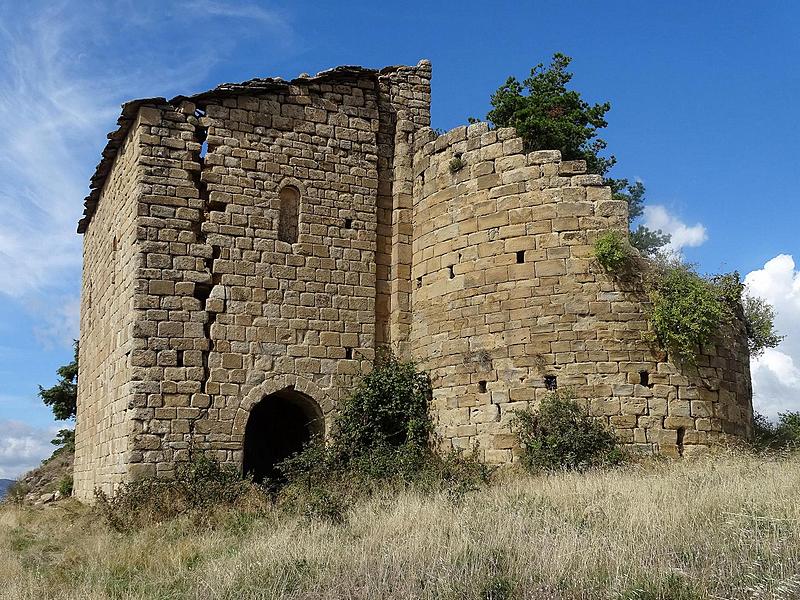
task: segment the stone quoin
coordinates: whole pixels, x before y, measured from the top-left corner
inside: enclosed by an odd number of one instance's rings
[[[430,62],[380,69],[342,67],[292,80],[255,79],[187,97],[142,99],[126,103],[96,170],[78,229],[84,240],[74,493],[82,499],[141,475],[171,475],[193,448],[211,451],[218,459],[261,477],[312,435],[328,431],[337,405],[369,367],[378,347],[388,346],[429,373],[433,384],[432,414],[443,446],[474,449],[486,463],[512,463],[519,449],[508,422],[515,409],[535,404],[553,389],[570,387],[589,413],[609,425],[624,443],[670,456],[694,454],[728,437],[749,437],[753,425],[749,360],[744,328],[737,322],[724,342],[702,348],[696,367],[687,372],[645,341],[647,298],[640,286],[609,277],[593,258],[593,241],[609,229],[627,232],[627,209],[581,161],[563,161],[558,151],[526,152],[516,132],[476,123],[439,135],[430,128]]]

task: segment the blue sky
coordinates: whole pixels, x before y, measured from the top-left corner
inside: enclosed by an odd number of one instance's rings
[[[793,260],[800,259],[798,168],[800,73],[800,5],[788,2],[470,2],[275,2],[114,0],[59,2],[5,2],[0,9],[0,240],[0,477],[15,476],[51,452],[48,442],[58,425],[36,395],[37,384],[52,385],[57,367],[70,359],[70,340],[77,335],[81,240],[74,232],[89,178],[123,101],[135,97],[185,94],[256,76],[292,77],[348,63],[375,67],[433,61],[433,127],[448,129],[487,114],[489,96],[510,74],[525,77],[532,66],[559,51],[573,56],[574,86],[591,102],[610,100],[609,126],[602,135],[619,161],[613,175],[642,179],[648,191],[647,223],[672,231],[678,251],[705,271],[740,270],[753,291],[775,303],[785,342],[753,363],[757,408],[768,414],[800,408],[800,275]]]

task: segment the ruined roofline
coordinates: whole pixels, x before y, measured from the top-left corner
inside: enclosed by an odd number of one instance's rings
[[[101,192],[118,152],[139,112],[141,107],[174,108],[184,101],[201,102],[222,98],[265,93],[286,90],[291,86],[307,86],[311,84],[353,82],[363,77],[371,77],[376,78],[399,71],[430,65],[428,60],[422,59],[416,67],[404,65],[390,66],[379,69],[374,69],[349,65],[336,67],[322,71],[313,76],[301,76],[291,80],[285,80],[279,77],[271,78],[255,78],[239,83],[223,83],[210,90],[189,96],[180,95],[168,100],[163,97],[136,99],[124,103],[117,122],[118,128],[107,135],[108,141],[101,153],[101,159],[90,179],[90,191],[84,200],[84,209],[83,216],[78,223],[77,233],[81,234],[85,233],[97,206]]]

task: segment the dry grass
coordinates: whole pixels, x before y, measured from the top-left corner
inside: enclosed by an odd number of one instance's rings
[[[604,598],[637,599],[754,598],[800,598],[800,457],[774,458],[732,455],[693,462],[656,464],[588,474],[565,474],[536,478],[509,473],[503,481],[454,503],[448,496],[425,496],[412,492],[374,497],[352,508],[346,523],[340,525],[299,519],[275,510],[259,520],[233,513],[221,516],[217,529],[196,532],[188,521],[178,521],[128,534],[111,533],[87,508],[71,503],[48,509],[1,508],[0,520],[0,596],[17,599],[62,598],[66,599],[133,598],[164,599],[339,598],[488,598]]]

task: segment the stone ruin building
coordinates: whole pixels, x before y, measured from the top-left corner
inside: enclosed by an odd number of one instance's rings
[[[581,161],[563,161],[558,151],[526,152],[514,131],[473,124],[439,135],[430,128],[430,63],[373,70],[346,66],[293,80],[255,79],[186,97],[141,99],[126,103],[96,170],[78,229],[84,236],[75,485],[79,499],[141,475],[169,475],[194,445],[259,477],[313,434],[326,432],[337,405],[383,344],[430,373],[434,389],[432,410],[443,445],[476,449],[481,459],[494,464],[514,461],[518,440],[508,427],[513,410],[540,400],[550,389],[570,386],[592,415],[604,421],[628,444],[671,456],[692,454],[727,436],[749,436],[752,416],[748,352],[742,329],[724,343],[704,348],[694,373],[685,373],[641,339],[648,326],[642,292],[605,274],[593,258],[592,241],[609,229],[627,232],[627,209]]]

